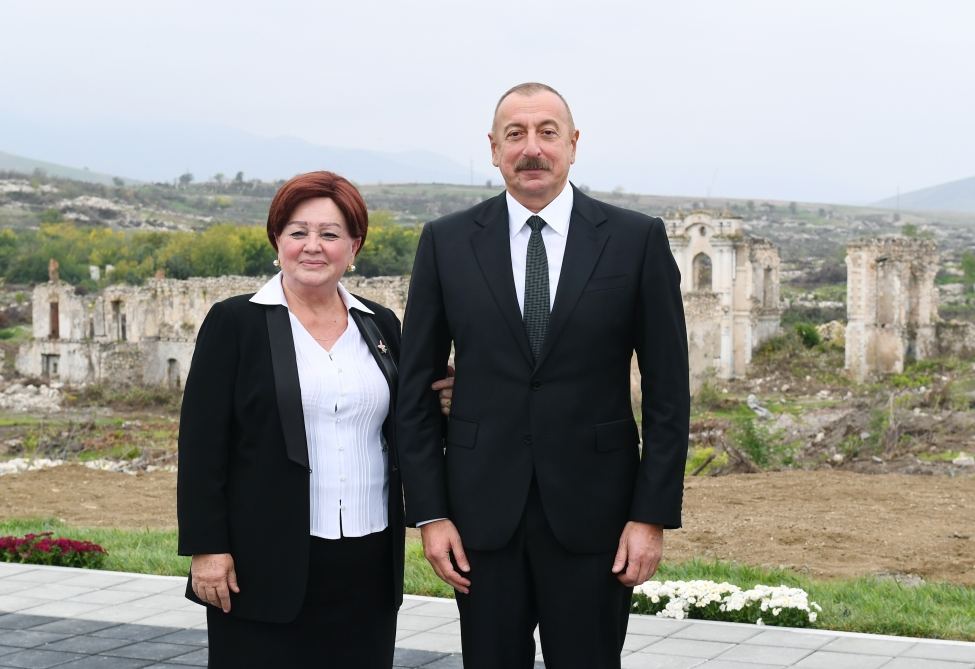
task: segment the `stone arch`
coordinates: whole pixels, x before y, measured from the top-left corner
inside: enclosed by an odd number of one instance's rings
[[[712,277],[712,261],[709,255],[703,252],[696,254],[692,262],[693,290],[698,291],[711,292],[713,288]]]

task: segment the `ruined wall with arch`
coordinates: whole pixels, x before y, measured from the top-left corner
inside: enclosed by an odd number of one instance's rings
[[[181,280],[154,278],[142,286],[112,285],[89,295],[58,279],[55,272],[48,283],[37,285],[33,292],[33,340],[20,348],[16,361],[17,371],[28,376],[45,376],[74,384],[94,382],[162,384],[181,388],[191,361],[197,332],[211,304],[231,296],[255,292],[267,277],[224,277]],[[767,241],[745,236],[740,219],[716,216],[706,211],[666,221],[671,249],[680,270],[688,334],[692,390],[711,374],[727,379],[745,374],[753,348],[776,332],[780,323],[778,251]],[[407,299],[409,276],[363,278],[348,274],[342,282],[350,291],[388,306],[402,319]],[[634,384],[638,398],[639,374],[634,363]],[[694,285],[694,262],[700,272]]]
[[[745,374],[754,349],[778,332],[782,312],[779,299],[779,275],[780,261],[777,249],[766,240],[746,235],[741,219],[698,210],[690,214],[665,220],[671,249],[681,274],[681,285],[687,322],[692,388],[696,388],[704,378],[713,373],[720,378],[734,378]]]
[[[182,386],[191,362],[197,331],[213,303],[236,295],[254,293],[267,281],[267,277],[243,277],[233,276],[180,280],[159,278],[148,280],[144,286],[112,285],[96,293],[86,293],[52,276],[53,280],[35,287],[32,294],[33,340],[20,347],[15,363],[18,372],[28,376],[46,377],[73,384],[104,382],[119,384],[162,384],[177,388]],[[402,317],[408,286],[406,277],[366,277],[347,276],[342,283],[352,292],[389,306]]]

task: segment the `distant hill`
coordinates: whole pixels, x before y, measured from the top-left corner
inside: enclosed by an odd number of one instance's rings
[[[0,112],[0,148],[11,153],[38,157],[48,161],[70,165],[83,165],[107,174],[124,174],[136,179],[153,182],[171,182],[184,172],[192,173],[196,181],[205,181],[220,173],[230,180],[239,170],[248,179],[271,181],[289,178],[298,173],[321,169],[333,170],[359,183],[472,183],[471,169],[441,155],[422,151],[386,152],[323,146],[292,137],[266,138],[218,125],[167,122],[111,123],[90,121],[60,122],[38,118],[24,118]],[[483,184],[489,176],[474,172],[474,183]]]
[[[37,170],[43,171],[48,176],[104,185],[112,185],[114,177],[111,175],[67,166],[55,163],[37,160],[7,153],[0,151],[0,171],[13,171],[28,175],[32,174]],[[133,179],[122,179],[126,183],[134,183]]]
[[[953,211],[975,213],[975,177],[967,178],[914,191],[899,195],[899,208],[906,210]],[[874,203],[878,206],[889,208],[898,208],[898,200],[896,196]]]

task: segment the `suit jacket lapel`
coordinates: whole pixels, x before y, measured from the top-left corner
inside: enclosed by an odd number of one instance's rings
[[[292,461],[310,471],[295,349],[288,309],[283,306],[273,306],[266,309],[266,317],[273,371],[274,384],[281,426],[285,441],[287,456]]]
[[[512,271],[507,207],[505,198],[503,194],[494,199],[478,218],[474,221],[478,228],[472,236],[473,251],[485,280],[489,287],[496,303],[516,342],[518,348],[530,364],[534,362],[517,299]]]
[[[397,386],[397,368],[389,350],[388,341],[384,342],[380,329],[371,315],[353,308],[348,311],[352,319],[359,330],[378,366],[383,373],[389,385],[393,401],[395,401],[395,393]]]
[[[553,308],[541,354],[537,363],[537,368],[542,365],[561,334],[592,273],[609,236],[602,226],[606,219],[605,214],[585,195],[573,187],[574,191],[574,201],[562,265]]]

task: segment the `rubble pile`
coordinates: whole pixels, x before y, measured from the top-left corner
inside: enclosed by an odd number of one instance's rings
[[[126,460],[106,459],[89,460],[80,464],[90,469],[128,474],[133,475],[158,471],[176,472],[176,467],[172,464],[166,465],[148,464],[145,459]],[[36,458],[19,457],[4,461],[0,461],[0,476],[51,468],[69,464],[79,464],[62,459]]]
[[[12,383],[0,392],[0,410],[4,410],[20,412],[51,412],[59,410],[61,406],[62,396],[59,384],[43,385]]]

